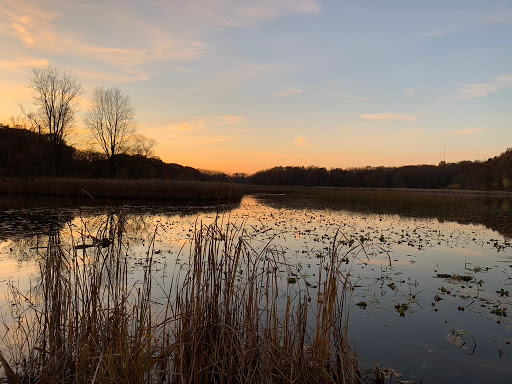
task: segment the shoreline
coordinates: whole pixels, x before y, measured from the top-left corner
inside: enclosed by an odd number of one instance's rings
[[[469,197],[474,196],[505,197],[512,198],[512,192],[502,191],[469,190],[457,189],[427,189],[405,188],[381,188],[343,187],[327,187],[321,186],[317,187],[301,186],[284,186],[262,185],[241,185],[245,193],[279,193],[310,190],[311,191],[359,191],[363,192],[372,191],[399,192],[434,195],[460,195]]]
[[[243,192],[240,187],[232,183],[145,179],[137,180],[105,179],[91,179],[41,178],[28,180],[17,179],[5,180],[0,181],[0,194],[20,196],[72,197],[72,198],[93,200],[100,199],[113,199],[171,201],[227,201],[242,198]]]

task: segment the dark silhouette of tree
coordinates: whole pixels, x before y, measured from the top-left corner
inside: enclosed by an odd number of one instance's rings
[[[78,100],[82,92],[82,88],[79,82],[68,72],[62,72],[57,68],[49,66],[42,68],[32,68],[33,75],[29,80],[29,86],[32,90],[32,95],[34,104],[38,109],[35,111],[28,112],[21,106],[22,111],[35,127],[39,135],[46,134],[51,144],[52,149],[50,157],[52,165],[52,173],[55,177],[59,171],[62,147],[65,142],[65,138],[72,130],[78,106]]]
[[[134,134],[132,138],[132,143],[130,153],[134,156],[139,159],[140,165],[138,173],[137,178],[143,177],[144,173],[144,167],[146,163],[146,159],[152,155],[153,149],[156,144],[156,140],[147,137],[141,134]]]
[[[135,110],[131,103],[128,95],[122,93],[118,88],[104,89],[102,86],[95,89],[91,100],[92,106],[85,114],[84,121],[86,125],[100,149],[105,155],[107,159],[109,177],[112,178],[116,176],[116,160],[119,154],[126,153],[129,149],[130,140],[135,131]]]

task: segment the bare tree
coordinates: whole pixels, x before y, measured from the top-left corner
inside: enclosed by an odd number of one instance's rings
[[[153,156],[153,149],[156,144],[156,140],[152,138],[147,137],[141,134],[134,134],[132,137],[132,144],[130,153],[136,157],[139,161],[139,166],[137,176],[139,178],[143,176],[144,172],[144,167],[147,158]]]
[[[29,78],[29,86],[32,90],[33,103],[39,108],[34,112],[28,112],[21,106],[22,111],[36,128],[40,134],[47,133],[53,149],[51,155],[51,159],[54,177],[56,173],[61,146],[72,129],[78,107],[79,98],[82,93],[82,88],[79,82],[66,71],[62,72],[57,68],[49,66],[42,68],[32,68],[33,77]]]
[[[135,131],[136,122],[134,117],[135,110],[131,103],[128,95],[122,93],[118,88],[104,89],[102,86],[95,89],[91,100],[92,106],[85,114],[84,121],[91,133],[95,141],[107,158],[109,170],[109,177],[115,177],[116,173],[116,159],[119,154],[128,151],[130,139]]]
[[[134,134],[132,137],[132,144],[130,153],[133,155],[145,158],[149,157],[153,155],[153,149],[156,144],[156,140],[141,134]]]

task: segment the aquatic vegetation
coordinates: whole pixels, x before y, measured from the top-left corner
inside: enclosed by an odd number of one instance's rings
[[[8,313],[4,313],[3,341],[8,345],[0,359],[10,383],[30,382],[53,383],[109,382],[154,383],[240,383],[251,382],[284,383],[288,382],[355,383],[362,377],[357,358],[348,342],[347,294],[350,286],[349,274],[342,272],[343,258],[347,252],[335,236],[327,251],[318,276],[318,294],[324,298],[312,303],[310,287],[289,288],[290,281],[280,274],[279,268],[292,268],[270,242],[261,251],[253,247],[244,234],[243,228],[228,224],[221,227],[216,220],[210,225],[197,224],[184,263],[178,256],[169,288],[162,291],[154,276],[159,249],[155,249],[155,237],[149,239],[146,257],[139,262],[144,274],[140,282],[130,279],[124,216],[120,215],[117,220],[109,219],[94,238],[107,240],[88,247],[79,246],[89,240],[87,233],[81,233],[79,244],[66,244],[58,233],[49,235],[47,246],[40,250],[38,281],[28,292],[21,292],[14,283],[10,284]],[[294,287],[302,280],[294,278]]]
[[[396,311],[399,313],[400,317],[405,317],[405,313],[408,311],[409,307],[410,306],[406,303],[401,303],[403,304],[396,304],[395,307]]]

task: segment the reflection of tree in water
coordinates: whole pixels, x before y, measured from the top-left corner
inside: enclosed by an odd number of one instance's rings
[[[425,219],[436,219],[440,222],[450,221],[466,225],[472,224],[481,225],[498,232],[507,239],[512,239],[512,200],[505,198],[475,198],[469,199],[462,197],[460,199],[468,199],[462,204],[450,204],[445,201],[438,205],[420,206],[402,206],[398,204],[378,204],[370,205],[325,201],[312,196],[282,196],[262,195],[258,197],[260,202],[273,208],[310,209],[323,209],[352,211],[357,213],[370,214],[398,215],[402,217]]]
[[[68,238],[72,234],[75,239],[82,238],[82,244],[91,244],[104,238],[108,238],[114,222],[118,220],[120,214],[124,215],[125,235],[127,239],[144,239],[152,236],[155,229],[154,217],[158,215],[165,217],[175,216],[186,217],[193,217],[202,214],[223,213],[236,208],[240,203],[216,206],[200,206],[197,202],[190,206],[165,204],[148,206],[131,206],[127,205],[107,206],[88,206],[74,207],[69,205],[71,201],[63,199],[27,199],[27,206],[22,205],[24,201],[16,198],[2,197],[0,201],[0,241],[10,240],[10,253],[19,261],[33,259],[39,249],[47,247],[49,235],[59,233],[62,238]]]
[[[74,212],[66,209],[57,211],[42,209],[25,209],[21,210],[16,210],[0,211],[0,240],[6,240],[14,238],[25,238],[38,237],[36,235],[52,233],[62,229],[66,222],[70,222],[75,216]]]

